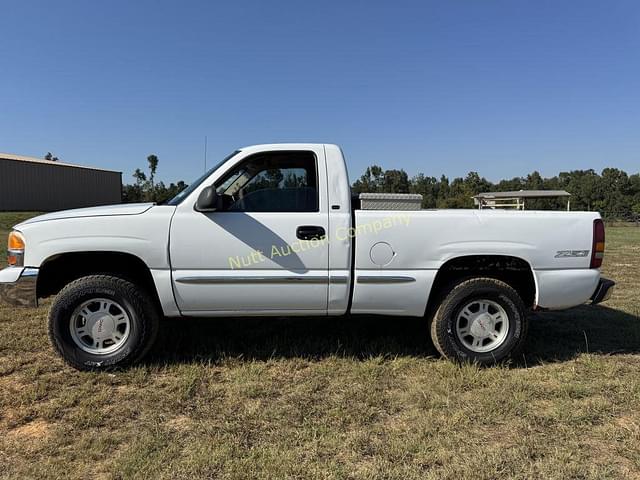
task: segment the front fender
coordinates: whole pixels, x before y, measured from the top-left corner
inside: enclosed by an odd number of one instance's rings
[[[140,215],[120,215],[61,219],[20,224],[19,228],[26,241],[24,266],[39,267],[48,259],[66,253],[93,252],[119,252],[133,255],[141,259],[150,268],[170,268],[168,249],[169,237],[169,225],[176,207],[168,206],[157,206]]]

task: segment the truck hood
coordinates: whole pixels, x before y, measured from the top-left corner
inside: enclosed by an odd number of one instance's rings
[[[15,226],[18,227],[24,225],[39,222],[54,220],[73,218],[121,215],[135,215],[144,213],[152,207],[155,203],[135,203],[131,204],[122,204],[66,210],[49,213],[31,218]]]

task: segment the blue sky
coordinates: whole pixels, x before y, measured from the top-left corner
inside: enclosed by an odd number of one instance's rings
[[[203,170],[203,138],[207,134],[209,165],[241,145],[282,141],[338,142],[346,153],[352,181],[371,163],[433,175],[463,176],[471,169],[492,180],[526,174],[536,168],[548,177],[562,170],[614,166],[636,173],[640,164],[640,1],[528,1],[456,0],[396,2],[211,1],[1,2],[0,81],[0,151],[37,156],[51,151],[65,161],[122,170],[126,183],[151,152],[160,156],[159,178],[168,181],[195,179]]]

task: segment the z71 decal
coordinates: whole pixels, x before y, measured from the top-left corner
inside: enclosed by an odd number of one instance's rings
[[[559,258],[580,257],[584,257],[588,256],[589,252],[589,250],[560,250],[562,251],[557,251],[555,257],[553,258]]]

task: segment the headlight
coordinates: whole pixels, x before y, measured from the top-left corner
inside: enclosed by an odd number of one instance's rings
[[[12,231],[9,235],[8,240],[8,252],[7,261],[10,266],[23,266],[24,259],[25,243],[24,239],[21,233],[16,231]]]

